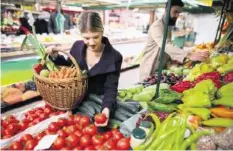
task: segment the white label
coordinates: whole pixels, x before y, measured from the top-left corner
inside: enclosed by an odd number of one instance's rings
[[[47,135],[45,136],[40,140],[38,144],[34,149],[34,150],[38,150],[49,149],[55,140],[57,139],[58,135]]]

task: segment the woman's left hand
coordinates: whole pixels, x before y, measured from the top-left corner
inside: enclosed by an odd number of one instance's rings
[[[108,124],[110,111],[109,108],[105,108],[102,110],[102,114],[105,114],[107,118],[106,122],[102,124],[97,124],[95,121],[95,125],[98,127],[106,127]]]

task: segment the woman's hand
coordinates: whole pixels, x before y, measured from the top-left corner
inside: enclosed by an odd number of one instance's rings
[[[46,53],[48,53],[51,57],[56,58],[58,56],[58,52],[55,50],[61,50],[62,49],[61,46],[57,45],[58,46],[50,46],[46,48]]]
[[[187,57],[189,60],[194,61],[202,61],[208,58],[209,56],[209,52],[207,51],[198,51],[194,52],[190,52]]]
[[[98,127],[106,127],[108,124],[110,111],[109,108],[105,108],[102,110],[102,114],[105,114],[107,118],[106,122],[102,124],[97,124],[95,121],[95,125]]]

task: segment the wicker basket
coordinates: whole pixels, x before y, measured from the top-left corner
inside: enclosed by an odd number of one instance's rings
[[[87,76],[82,75],[80,68],[75,59],[68,53],[64,51],[61,51],[69,57],[75,66],[77,70],[78,76],[74,78],[58,79],[54,78],[50,78],[44,77],[40,75],[34,71],[35,82],[38,90],[41,95],[45,101],[47,103],[54,108],[61,110],[70,110],[77,107],[77,106],[83,99],[86,93],[87,89],[87,85],[88,79],[87,81]],[[45,63],[44,58],[41,63],[43,64]],[[48,56],[46,55],[45,59]]]

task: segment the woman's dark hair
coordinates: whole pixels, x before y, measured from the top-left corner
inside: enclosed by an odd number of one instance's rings
[[[81,33],[84,33],[89,31],[94,32],[103,32],[104,29],[103,24],[101,18],[99,14],[95,12],[84,12],[80,14],[78,21],[78,26]]]
[[[182,0],[171,0],[171,6],[177,6],[184,7],[184,2],[183,4]],[[166,6],[167,8],[168,3],[167,1]]]

